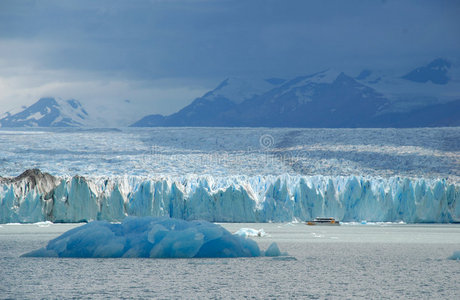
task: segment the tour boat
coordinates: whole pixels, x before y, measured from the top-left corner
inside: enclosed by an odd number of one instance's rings
[[[313,220],[306,223],[308,225],[340,225],[340,222],[331,217],[318,217]]]

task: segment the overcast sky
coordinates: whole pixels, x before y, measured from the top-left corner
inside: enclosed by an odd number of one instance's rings
[[[44,96],[79,99],[82,103],[95,104],[118,103],[127,99],[139,105],[144,113],[173,113],[229,76],[246,77],[290,77],[307,74],[329,68],[352,72],[364,68],[402,70],[424,64],[437,57],[458,59],[460,54],[460,1],[390,1],[308,1],[302,0],[256,1],[194,1],[190,0],[114,1],[46,1],[0,0],[0,113],[19,105],[29,105]]]

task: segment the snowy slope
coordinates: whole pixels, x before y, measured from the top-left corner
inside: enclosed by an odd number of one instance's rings
[[[426,65],[414,68],[406,74],[388,73],[376,70],[365,69],[355,79],[361,83],[369,86],[385,96],[392,103],[387,112],[405,112],[431,105],[443,104],[460,99],[460,67],[444,59],[436,59]]]
[[[126,127],[130,125],[146,112],[151,110],[147,103],[138,101],[137,100],[121,99],[114,97],[114,99],[101,98],[96,101],[89,101],[85,99],[81,101],[85,109],[94,121],[94,127],[103,128],[111,128]]]
[[[94,124],[91,118],[87,112],[82,106],[80,102],[76,100],[57,100],[53,98],[42,98],[30,106],[25,108],[21,111],[14,113],[6,112],[0,120],[0,127],[66,127],[89,126]]]
[[[211,101],[220,99],[225,98],[234,103],[238,104],[255,96],[260,95],[272,89],[284,81],[281,79],[276,80],[272,79],[267,79],[269,80],[250,78],[240,78],[232,77],[224,80],[218,87],[211,91],[205,94],[202,98],[206,99]]]

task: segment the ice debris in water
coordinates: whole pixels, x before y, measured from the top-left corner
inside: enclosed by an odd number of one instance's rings
[[[264,230],[265,229],[261,229],[257,230],[252,228],[241,228],[233,234],[244,237],[262,237],[267,235]]]
[[[265,252],[265,256],[274,257],[279,256],[283,255],[282,254],[279,249],[276,243],[272,243],[269,247]]]
[[[448,258],[448,259],[453,260],[460,260],[460,251],[454,251],[452,255],[449,257]]]
[[[164,217],[144,217],[140,218],[134,217],[128,217],[121,223],[115,224],[104,221],[95,221],[71,230],[52,240],[43,248],[24,254],[23,257],[54,257],[117,258],[122,257],[181,258],[221,257],[252,257],[263,256],[264,252],[260,250],[256,242],[247,238],[232,234],[221,226],[204,221],[187,221]],[[270,246],[267,251],[270,256],[281,255],[276,244]]]

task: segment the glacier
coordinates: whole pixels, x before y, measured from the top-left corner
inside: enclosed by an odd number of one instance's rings
[[[48,243],[46,247],[21,255],[25,257],[73,257],[96,258],[185,258],[236,257],[278,256],[282,255],[276,243],[272,243],[266,252],[260,250],[255,241],[237,235],[233,235],[222,226],[204,221],[187,221],[164,217],[128,217],[121,223],[111,223],[104,221],[95,221],[68,231]]]
[[[398,177],[322,176],[287,175],[269,176],[230,176],[224,177],[192,175],[180,177],[151,177],[121,176],[85,178],[81,176],[65,177],[55,177],[35,169],[27,171],[15,178],[0,178],[0,223],[71,222],[86,222],[96,220],[119,222],[129,216],[143,217],[148,216],[159,217],[164,216],[186,220],[204,220],[212,222],[277,222],[304,221],[320,216],[330,216],[344,222],[358,222],[364,220],[372,222],[441,223],[460,222],[460,185],[444,179],[404,178]]]

